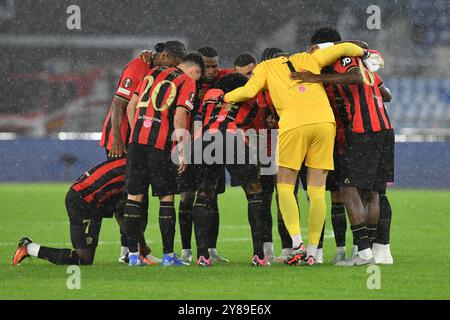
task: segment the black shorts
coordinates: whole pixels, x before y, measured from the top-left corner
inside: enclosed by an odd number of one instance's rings
[[[177,167],[172,161],[169,153],[147,145],[133,143],[128,146],[126,173],[125,191],[132,195],[147,194],[149,185],[151,185],[153,196],[162,196],[171,195],[179,193],[177,185]]]
[[[202,177],[203,173],[202,168],[203,165],[195,164],[189,164],[183,174],[177,176],[177,181],[178,189],[180,193],[187,192],[196,192],[199,185],[202,181]],[[225,192],[225,168],[223,168],[222,172],[219,176],[218,180],[216,184],[216,193],[221,194]]]
[[[382,166],[382,171],[385,173],[386,183],[390,182],[393,183],[395,179],[394,180],[395,166],[395,134],[393,129],[391,129],[386,131],[386,139],[383,150],[381,166]]]
[[[256,156],[252,162],[249,158],[256,155],[250,153],[249,146],[241,141],[239,145],[237,141],[238,137],[237,138],[223,134],[228,139],[233,139],[234,147],[234,154],[227,154],[226,143],[224,145],[222,151],[222,157],[213,158],[219,162],[211,164],[203,163],[199,171],[200,176],[198,179],[199,183],[198,190],[203,191],[209,191],[213,186],[216,190],[216,193],[223,193],[225,189],[225,168],[230,173],[232,186],[245,186],[259,181],[259,168],[256,162]],[[209,143],[204,141],[203,149],[208,148]],[[241,150],[243,153],[238,156],[236,150]],[[243,149],[239,148],[243,145]]]
[[[197,189],[199,191],[207,192],[214,189],[217,194],[223,193],[224,191],[225,169],[229,172],[232,180],[232,186],[245,186],[251,183],[259,182],[259,168],[257,165],[247,164],[213,164],[209,165],[202,165],[200,172],[201,175],[200,182]]]
[[[192,164],[188,164],[184,173],[182,174],[177,176],[177,183],[178,189],[180,193],[187,192],[195,192],[197,188],[197,178],[198,174],[196,172],[198,169],[199,165]]]
[[[102,217],[102,213],[101,209],[94,208],[81,197],[77,192],[71,189],[67,192],[65,201],[67,213],[68,213],[70,224],[70,234],[72,245],[74,249],[92,249],[97,247],[99,239],[99,235],[101,227]]]
[[[274,192],[275,188],[275,183],[276,175],[260,175],[260,181],[263,191],[264,194],[270,194]]]
[[[346,142],[346,149],[340,160],[340,183],[342,187],[355,187],[361,190],[372,191],[376,191],[383,190],[387,182],[393,181],[394,169],[394,149],[395,139],[393,130],[384,130],[379,132],[357,133],[351,133]]]

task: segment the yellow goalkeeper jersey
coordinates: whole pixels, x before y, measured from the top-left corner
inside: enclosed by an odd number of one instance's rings
[[[309,124],[329,122],[334,123],[335,119],[322,83],[302,83],[290,79],[290,75],[291,71],[288,62],[289,61],[296,71],[307,70],[316,74],[319,74],[322,68],[332,63],[342,56],[362,56],[364,52],[362,48],[350,43],[342,43],[323,49],[319,49],[310,54],[305,52],[295,54],[289,57],[281,57],[264,61],[257,65],[253,72],[252,76],[245,86],[236,89],[226,94],[224,98],[225,102],[236,103],[247,100],[253,97],[260,91],[264,89],[268,89],[275,108],[280,118],[279,125],[280,134],[291,129]]]

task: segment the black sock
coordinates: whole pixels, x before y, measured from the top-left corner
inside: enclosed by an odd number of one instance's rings
[[[292,248],[292,239],[287,229],[281,216],[282,215],[278,215],[278,230],[280,237],[283,249],[286,248]]]
[[[136,201],[131,200],[127,200],[124,213],[124,217],[125,231],[127,237],[127,241],[128,247],[130,252],[138,252],[138,242],[141,236],[142,230],[142,218],[145,213],[144,203]]]
[[[264,259],[264,251],[263,247],[264,241],[264,232],[265,228],[264,221],[264,206],[262,194],[247,194],[248,206],[248,218],[251,229],[252,238],[253,242],[253,255],[257,255],[260,259]]]
[[[193,203],[185,203],[180,200],[179,209],[179,224],[181,237],[182,247],[184,249],[191,249],[191,243],[193,223]]]
[[[125,233],[121,228],[120,230],[120,238],[121,246],[124,247],[128,247],[126,234]]]
[[[264,242],[273,242],[272,230],[273,224],[271,209],[272,200],[273,194],[271,193],[265,193],[267,194],[263,194],[264,208],[265,206],[264,215],[264,223],[265,227],[264,238]]]
[[[324,232],[325,228],[325,221],[322,229],[321,235],[318,246],[318,249],[322,249],[323,247]]]
[[[346,235],[347,223],[346,216],[345,207],[344,203],[339,202],[337,203],[332,203],[331,216],[332,223],[334,235],[335,237],[336,247],[345,247],[346,241]]]
[[[362,224],[357,225],[353,226],[350,227],[352,231],[353,235],[354,241],[358,247],[358,251],[361,251],[371,247],[370,246],[368,232],[366,225]]]
[[[197,247],[197,257],[203,256],[207,259],[209,259],[209,253],[208,248],[210,247],[211,235],[211,227],[212,221],[210,213],[211,199],[204,197],[198,196],[195,202],[193,210],[194,229]]]
[[[140,245],[142,249],[143,246],[147,246],[145,239],[145,235],[144,237],[145,232],[148,222],[148,215],[149,201],[148,196],[146,196],[142,205],[141,227],[141,231],[139,235],[138,242]],[[150,250],[149,246],[148,249]]]
[[[210,241],[210,248],[216,248],[217,244],[218,237],[219,231],[220,218],[219,213],[218,202],[217,195],[212,201],[210,207],[210,220],[211,218],[210,233],[211,238]]]
[[[367,225],[368,234],[369,238],[370,248],[372,248],[372,246],[376,239],[377,229],[377,224],[371,224]]]
[[[174,252],[174,244],[176,221],[176,214],[174,205],[174,201],[160,201],[159,218],[159,224],[162,238],[163,248],[163,253],[166,254]]]
[[[54,264],[59,265],[74,265],[87,264],[80,260],[75,250],[69,249],[60,249],[52,248],[41,246],[38,253],[38,258],[46,260]]]
[[[392,214],[392,210],[388,199],[385,193],[380,193],[380,219],[378,224],[377,229],[376,243],[386,245],[390,243],[390,229]]]

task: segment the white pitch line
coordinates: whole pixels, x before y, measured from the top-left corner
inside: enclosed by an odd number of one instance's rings
[[[247,237],[237,238],[223,238],[219,237],[218,242],[240,242],[251,241],[252,239]],[[50,246],[70,246],[73,245],[69,242],[64,243],[60,242],[50,242],[48,243],[44,243],[41,245]],[[120,241],[99,241],[99,245],[120,245]],[[0,242],[0,246],[13,246],[17,245],[17,242]],[[327,231],[324,236],[324,238],[334,238],[333,232],[329,231]],[[161,241],[152,240],[148,240],[147,243],[152,244],[160,244]],[[176,238],[175,243],[179,244],[181,241],[177,239]]]

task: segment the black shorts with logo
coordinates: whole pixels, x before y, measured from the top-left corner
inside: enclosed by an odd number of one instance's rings
[[[132,143],[128,146],[127,153],[126,175],[125,190],[128,194],[134,195],[143,194],[147,194],[149,185],[151,185],[153,196],[161,196],[178,194],[177,179],[177,168],[171,159],[170,153],[157,149],[152,146],[134,143]]]
[[[177,176],[178,189],[180,193],[185,192],[196,192],[200,183],[202,182],[204,173],[202,169],[203,165],[199,164],[188,164],[184,173]],[[221,194],[225,192],[225,167],[223,167],[222,172],[218,176],[218,180],[216,184],[216,193]]]
[[[260,181],[263,191],[264,194],[270,194],[274,192],[275,188],[275,183],[276,175],[260,175]]]
[[[358,133],[351,133],[346,142],[346,149],[340,160],[340,183],[342,187],[355,187],[362,190],[373,191],[379,191],[384,189],[387,182],[393,182],[394,178],[394,156],[395,138],[393,130],[383,130],[378,132]]]
[[[65,203],[70,223],[70,234],[72,245],[74,249],[91,249],[97,248],[102,220],[102,210],[92,206],[83,199],[79,193],[72,189],[70,189],[66,195]]]
[[[237,139],[234,142],[234,154],[228,154],[225,145],[222,150],[223,157],[217,157],[218,162],[210,164],[206,163],[203,163],[199,172],[198,181],[200,182],[197,189],[201,191],[207,191],[214,187],[217,193],[223,193],[225,189],[225,169],[230,173],[232,186],[244,186],[259,181],[259,168],[256,162],[256,154],[252,154],[249,149],[248,145],[244,143],[238,144]],[[209,144],[208,142],[204,142],[203,149],[207,148]],[[240,150],[243,154],[238,156],[236,150]],[[252,157],[255,156],[254,161],[250,161],[250,157]],[[226,139],[230,139],[228,135]],[[239,148],[243,146],[242,150]]]

